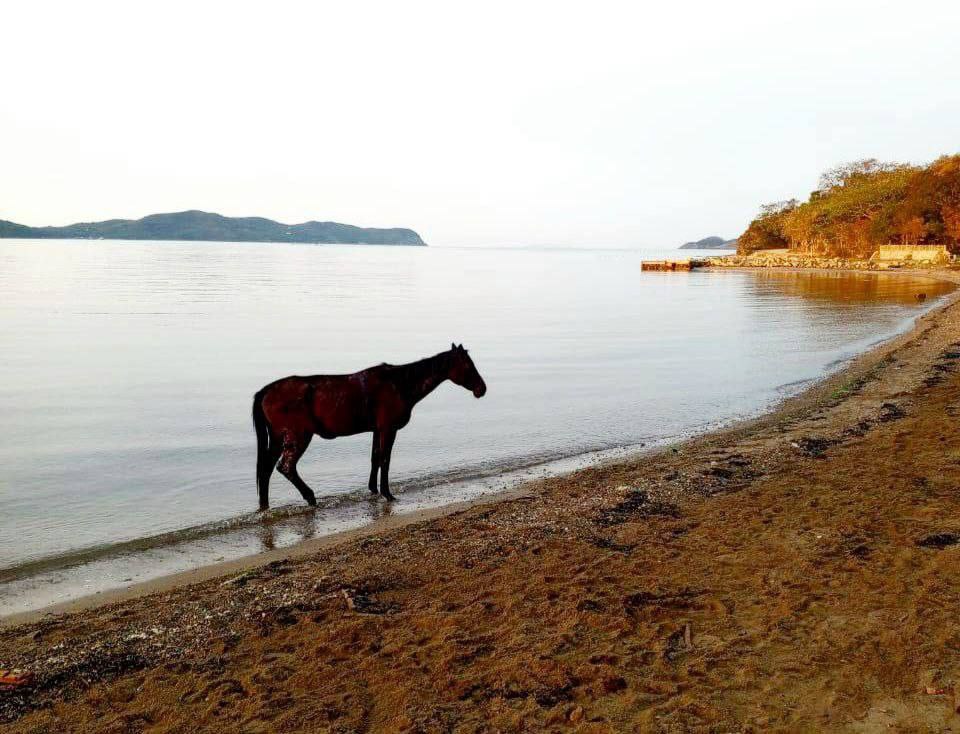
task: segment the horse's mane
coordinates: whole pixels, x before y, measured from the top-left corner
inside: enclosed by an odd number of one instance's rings
[[[389,371],[396,382],[403,386],[412,387],[422,383],[426,378],[434,376],[439,372],[445,373],[449,368],[449,360],[452,355],[452,351],[446,351],[416,361],[399,365],[391,365],[387,364],[381,365]]]

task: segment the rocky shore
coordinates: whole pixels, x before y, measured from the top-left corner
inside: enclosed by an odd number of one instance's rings
[[[0,732],[425,732],[566,731],[592,732],[949,731],[960,727],[960,563],[960,306],[954,301],[922,318],[912,332],[880,347],[768,416],[639,458],[534,483],[511,497],[401,527],[381,528],[305,557],[283,558],[221,577],[70,614],[52,615],[0,631],[0,667],[27,673],[26,684],[0,687]]]
[[[866,260],[834,257],[827,257],[784,250],[767,250],[745,255],[736,254],[706,258],[703,266],[718,268],[780,268],[803,269],[823,269],[873,271],[898,270],[906,269],[915,270],[925,270],[931,267],[929,262],[912,261],[907,259],[882,261],[875,258]]]

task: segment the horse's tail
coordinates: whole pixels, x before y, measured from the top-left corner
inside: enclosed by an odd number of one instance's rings
[[[262,389],[253,396],[252,417],[257,439],[257,456],[256,477],[259,500],[259,505],[261,510],[267,509],[269,505],[269,481],[273,468],[271,460],[270,433],[266,417],[263,409],[262,402],[266,389]]]

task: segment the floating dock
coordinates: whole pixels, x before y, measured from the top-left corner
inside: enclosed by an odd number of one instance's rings
[[[680,271],[690,271],[696,268],[703,267],[708,263],[704,260],[688,259],[684,260],[660,260],[642,261],[641,266],[641,271],[677,272]]]

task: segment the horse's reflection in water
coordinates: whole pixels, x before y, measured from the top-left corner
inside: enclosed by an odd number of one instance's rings
[[[268,522],[259,526],[258,531],[259,539],[262,546],[262,550],[267,551],[271,551],[276,548],[277,536],[275,526],[275,524]]]
[[[267,520],[257,526],[257,536],[264,551],[270,551],[280,547],[308,540],[331,531],[330,526],[322,526],[317,522],[322,516],[322,512],[304,511],[281,520]],[[363,507],[361,514],[362,526],[383,518],[393,515],[392,504],[372,501]],[[296,535],[296,540],[292,542],[289,536],[285,543],[283,535]],[[375,500],[375,495],[371,495],[371,500]]]
[[[297,473],[297,464],[315,434],[327,439],[367,432],[373,432],[370,474],[368,488],[372,494],[378,493],[388,500],[394,500],[389,488],[389,466],[396,433],[408,423],[415,405],[447,379],[467,389],[479,399],[486,393],[486,385],[463,345],[452,345],[450,350],[416,362],[400,365],[381,364],[353,374],[341,375],[292,376],[270,383],[255,394],[253,402],[253,420],[258,440],[257,477],[260,510],[269,508],[269,480],[275,467],[295,486],[310,505],[316,506],[315,493]]]
[[[282,542],[282,537],[287,534],[296,535],[296,543],[308,540],[318,535],[318,516],[316,512],[310,511],[304,511],[282,520],[265,521],[258,526],[258,536],[263,550],[273,550],[278,547],[291,544]]]
[[[387,517],[392,516],[393,512],[393,507],[390,502],[384,503],[376,502],[376,495],[372,494],[370,495],[369,510],[369,517],[371,521]]]

